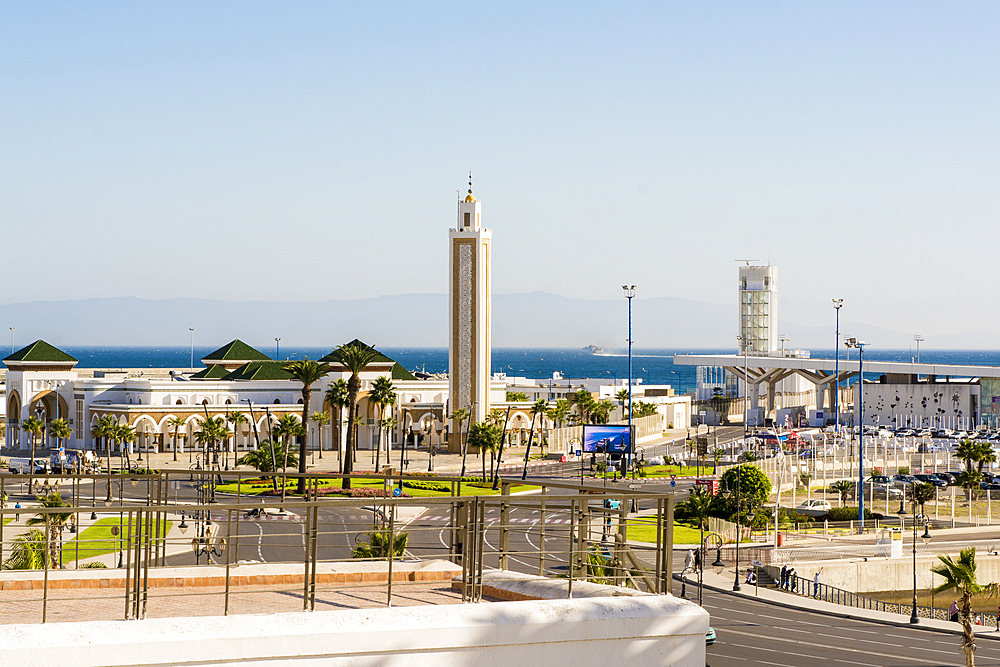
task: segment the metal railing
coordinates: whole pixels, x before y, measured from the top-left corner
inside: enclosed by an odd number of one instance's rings
[[[802,596],[849,607],[911,616],[913,608],[912,603],[898,602],[889,602],[822,583],[816,584],[807,578],[792,575],[788,580],[783,590]],[[917,617],[949,621],[948,609],[928,606],[917,605]],[[977,615],[983,626],[994,626],[997,622],[997,614],[983,613]],[[772,566],[764,568],[775,582],[780,582],[780,570]]]
[[[513,493],[520,480],[500,480],[497,495],[462,495],[461,483],[455,477],[418,475],[357,475],[352,477],[397,485],[409,479],[443,485],[452,495],[433,497],[323,497],[324,486],[343,478],[337,474],[277,474],[280,481],[305,477],[305,495],[245,496],[243,483],[235,485],[235,495],[218,492],[218,482],[241,482],[259,476],[253,473],[185,470],[143,475],[82,475],[50,476],[50,486],[63,493],[70,506],[0,508],[0,559],[10,559],[13,548],[44,553],[38,569],[0,572],[0,623],[63,620],[182,615],[250,613],[338,606],[407,604],[427,594],[415,570],[430,560],[450,562],[460,583],[455,586],[460,601],[484,600],[483,570],[510,570],[565,581],[571,596],[575,582],[594,581],[656,593],[668,592],[672,573],[673,495],[557,482],[547,483],[529,493]],[[344,563],[378,563],[356,580],[344,580]],[[92,569],[83,566],[92,552],[103,551],[112,567]],[[25,540],[24,514],[36,517],[42,536]],[[433,584],[436,597],[452,585],[449,575]],[[0,475],[0,488],[11,489],[20,476]],[[89,529],[108,525],[118,533],[85,534]],[[64,539],[67,526],[77,529],[71,539]],[[177,500],[179,490],[196,501]],[[123,488],[140,498],[124,497]],[[267,568],[280,563],[278,574]],[[635,502],[640,513],[629,512]]]

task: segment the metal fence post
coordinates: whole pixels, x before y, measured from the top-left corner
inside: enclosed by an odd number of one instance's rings
[[[501,488],[500,536],[499,541],[499,569],[504,570],[508,568],[509,535],[510,501],[510,482],[503,482]]]

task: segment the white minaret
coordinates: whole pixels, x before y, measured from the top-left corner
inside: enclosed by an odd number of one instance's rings
[[[490,266],[491,230],[481,227],[481,204],[472,194],[471,172],[467,198],[459,202],[457,227],[449,230],[450,251],[449,314],[450,333],[449,346],[449,415],[460,409],[470,409],[473,422],[483,422],[489,410],[489,388],[491,365],[491,271]],[[459,438],[449,438],[449,448],[457,451]],[[457,422],[450,421],[450,433],[456,433]]]

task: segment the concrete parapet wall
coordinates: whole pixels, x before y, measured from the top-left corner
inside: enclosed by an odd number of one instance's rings
[[[196,664],[200,667],[259,666],[281,663],[282,667],[381,665],[502,665],[627,664],[631,667],[657,666],[698,667],[705,665],[705,635],[710,620],[706,612],[695,605],[668,595],[628,595],[611,597],[293,613],[255,616],[180,618],[132,621],[0,626],[0,667],[31,665],[39,667],[112,667]]]
[[[805,578],[811,586],[815,572],[822,568],[819,582],[855,593],[867,593],[889,591],[912,591],[914,566],[911,554],[906,554],[904,544],[904,556],[900,558],[870,558],[866,560],[837,561],[833,560],[815,561],[797,561],[791,564],[800,578]],[[940,563],[937,557],[918,555],[916,562],[917,588],[921,590],[929,589],[943,583],[943,578],[931,572],[930,568]],[[1000,582],[1000,556],[990,556],[977,549],[977,580],[981,583]],[[780,573],[780,566],[770,565],[768,571],[776,580]]]
[[[222,566],[150,568],[148,583],[150,588],[176,587],[225,586],[226,568]],[[48,571],[48,589],[82,589],[125,588],[126,569],[82,569]],[[300,584],[304,582],[304,568],[280,564],[242,564],[229,567],[230,586]],[[388,563],[384,562],[317,563],[316,583],[385,583],[388,579]],[[413,562],[393,562],[393,582],[423,581],[449,581],[461,573],[461,567],[447,561],[434,560]],[[45,573],[39,570],[23,571],[0,571],[0,590],[41,590],[45,585]]]

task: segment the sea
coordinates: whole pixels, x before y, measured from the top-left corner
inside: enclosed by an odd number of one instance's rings
[[[616,380],[628,377],[628,356],[626,350],[609,350],[595,354],[589,349],[565,348],[493,348],[492,353],[493,372],[506,372],[510,376],[544,379],[552,378],[555,371],[565,378],[601,378]],[[79,360],[79,368],[190,368],[192,353],[191,347],[158,347],[67,346],[60,348]],[[674,354],[734,354],[736,349],[660,349],[632,348],[632,375],[646,384],[670,384],[679,394],[694,390],[696,383],[696,366],[673,365]],[[433,373],[448,371],[448,348],[397,348],[387,347],[379,350],[408,369]],[[1000,366],[1000,351],[990,350],[920,350],[920,362],[925,363]],[[261,349],[267,354],[290,360],[307,358],[318,359],[332,351],[329,347],[282,347],[280,351]],[[916,359],[912,350],[866,350],[866,360],[877,361],[909,362]],[[201,367],[199,359],[214,351],[216,347],[195,347],[193,351],[194,366]],[[830,359],[834,357],[834,350],[812,350],[811,357]],[[842,363],[849,362],[849,355],[841,350],[840,357]],[[850,357],[856,364],[858,355],[855,351]]]

